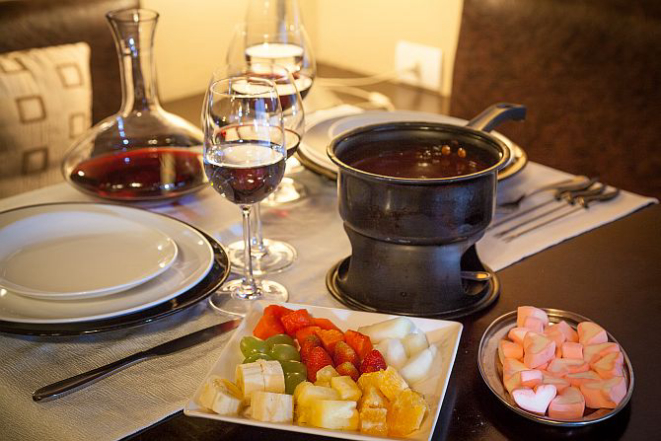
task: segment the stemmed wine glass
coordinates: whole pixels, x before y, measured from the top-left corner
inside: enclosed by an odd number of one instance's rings
[[[213,82],[208,90],[204,107],[203,124],[205,134],[203,159],[205,171],[212,187],[231,202],[240,206],[242,212],[245,261],[243,278],[225,284],[210,300],[212,306],[222,312],[238,315],[245,315],[251,306],[251,300],[287,301],[288,295],[287,290],[277,282],[266,280],[256,280],[253,273],[251,256],[251,227],[250,216],[253,206],[273,192],[282,179],[285,170],[286,150],[281,106],[275,83],[265,78],[242,76],[237,76]]]
[[[215,71],[212,80],[213,81],[223,78],[237,76],[249,76],[267,78],[275,83],[283,113],[283,122],[288,161],[296,151],[304,132],[305,124],[302,100],[292,76],[286,68],[275,64],[266,63],[252,63],[244,59]],[[257,276],[281,271],[291,266],[298,256],[294,247],[287,242],[263,238],[260,208],[260,204],[256,204],[252,215],[253,223],[251,242],[253,273]],[[244,242],[240,240],[227,245],[228,255],[234,269],[241,270],[244,266]]]
[[[237,27],[228,49],[227,58],[228,64],[251,63],[276,64],[285,67],[292,75],[300,95],[304,99],[312,86],[316,73],[316,64],[308,37],[298,15],[298,5],[294,2],[292,7],[290,2],[277,1],[279,2],[267,2],[251,3],[246,16],[246,22]],[[305,186],[286,176],[279,187],[264,203],[273,206],[302,199],[306,194]],[[293,158],[288,164],[288,174],[302,167],[297,159]]]

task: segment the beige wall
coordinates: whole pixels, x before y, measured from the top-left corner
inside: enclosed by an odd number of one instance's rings
[[[463,0],[299,0],[306,26],[310,34],[317,60],[367,74],[380,73],[394,69],[394,55],[396,42],[401,39],[441,48],[443,52],[443,83],[440,92],[448,96],[451,89],[451,76],[458,35]],[[161,15],[156,37],[156,56],[159,87],[163,101],[199,93],[203,90],[214,67],[222,64],[234,25],[242,21],[247,2],[236,0],[142,0],[143,6],[158,11]]]

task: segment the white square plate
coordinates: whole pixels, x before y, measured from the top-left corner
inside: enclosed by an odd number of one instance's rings
[[[430,440],[441,408],[456,355],[463,326],[459,322],[409,317],[418,328],[425,333],[430,344],[438,346],[438,354],[429,376],[424,380],[413,385],[413,389],[423,394],[430,408],[430,414],[426,417],[420,430],[409,435],[406,439]],[[201,383],[194,395],[183,410],[186,415],[262,427],[356,440],[374,440],[385,439],[381,437],[363,435],[358,432],[330,430],[292,424],[272,423],[259,421],[247,418],[223,416],[207,411],[197,404],[197,400],[206,378]],[[264,308],[271,303],[265,302],[258,302],[245,318],[223,350],[218,360],[206,377],[216,375],[234,381],[235,367],[242,362],[244,358],[239,349],[239,342],[245,336],[250,335],[262,315]],[[313,317],[329,319],[344,331],[383,321],[397,316],[331,308],[316,307],[307,305],[282,304],[289,309],[307,309]]]

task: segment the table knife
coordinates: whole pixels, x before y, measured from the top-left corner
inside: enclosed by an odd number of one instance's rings
[[[83,388],[139,362],[149,359],[170,354],[207,341],[217,336],[236,328],[240,323],[242,319],[239,318],[209,327],[164,343],[150,349],[142,351],[109,364],[41,388],[34,392],[32,396],[33,400],[38,402],[58,398],[63,395]]]

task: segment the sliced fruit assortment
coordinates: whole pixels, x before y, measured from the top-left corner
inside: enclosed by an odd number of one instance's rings
[[[530,412],[564,420],[578,420],[584,416],[586,408],[597,409],[602,408],[613,409],[623,400],[627,392],[627,382],[624,376],[623,357],[619,345],[609,341],[606,331],[594,322],[580,322],[576,330],[564,321],[550,325],[546,311],[530,306],[522,306],[517,309],[517,326],[508,331],[508,339],[499,341],[498,354],[503,370],[503,383],[518,406]]]
[[[417,330],[410,319],[398,318],[344,332],[328,319],[312,317],[306,309],[293,310],[277,305],[271,305],[266,308],[251,336],[244,336],[239,346],[245,360],[236,369],[236,384],[218,377],[209,379],[198,401],[205,408],[223,415],[243,414],[257,420],[290,423],[340,430],[354,430],[373,435],[405,436],[419,429],[429,409],[422,395],[409,386],[426,377],[437,356],[437,348],[429,345],[424,334]]]

